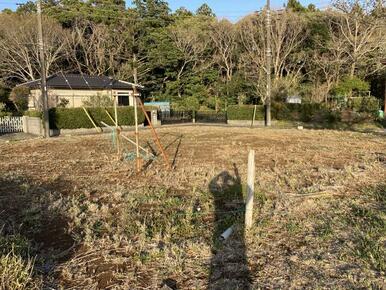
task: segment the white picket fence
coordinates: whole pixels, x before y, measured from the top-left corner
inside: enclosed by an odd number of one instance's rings
[[[0,117],[0,133],[5,133],[22,132],[23,130],[23,117],[6,116],[4,117]]]

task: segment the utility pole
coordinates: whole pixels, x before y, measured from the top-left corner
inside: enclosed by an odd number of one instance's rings
[[[272,55],[271,48],[271,17],[270,4],[270,0],[267,0],[266,7],[266,62],[267,82],[266,91],[265,112],[265,126],[271,126],[271,59]]]
[[[384,84],[385,86],[383,94],[384,94],[383,97],[384,98],[383,101],[384,101],[383,106],[384,106],[383,109],[384,118],[386,119],[386,77],[385,75]],[[381,60],[381,65],[382,65],[386,66],[386,58]]]
[[[40,57],[41,69],[41,95],[43,103],[43,112],[44,134],[45,139],[50,137],[49,119],[48,106],[48,99],[47,90],[46,75],[45,58],[44,51],[43,34],[42,23],[42,19],[41,0],[37,0],[37,12],[38,34],[38,41]]]
[[[267,93],[265,101],[265,126],[269,127],[270,125],[271,127],[271,64],[272,60],[271,41],[271,5],[270,0],[267,0],[267,9],[266,13],[267,13],[266,25],[267,51],[266,57],[267,67]]]
[[[385,117],[383,118],[386,118],[386,79],[385,82],[384,87],[385,85],[384,90],[384,111],[383,109]]]
[[[134,80],[133,93],[134,106],[135,128],[135,133],[136,153],[136,166],[137,172],[140,172],[142,166],[142,162],[139,151],[139,138],[138,123],[137,102],[137,93],[138,95],[137,88],[138,81],[137,62],[137,56],[135,52],[133,55],[133,76]]]

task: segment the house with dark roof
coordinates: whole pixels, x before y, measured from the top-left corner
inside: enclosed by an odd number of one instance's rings
[[[92,101],[90,100],[111,100],[112,104],[115,100],[119,106],[133,106],[134,101],[133,96],[134,88],[135,84],[105,76],[92,76],[80,74],[67,74],[59,73],[49,76],[47,79],[48,103],[50,107],[55,107],[60,104],[64,104],[68,107],[80,107]],[[28,105],[29,109],[35,109],[40,107],[42,103],[41,92],[40,88],[41,80],[39,79],[21,84],[18,86],[24,86],[30,89],[30,92]],[[137,93],[140,93],[142,86],[137,85]]]

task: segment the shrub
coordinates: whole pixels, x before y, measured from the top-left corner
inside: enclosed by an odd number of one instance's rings
[[[30,244],[27,238],[23,236],[18,234],[10,235],[4,235],[4,234],[0,232],[0,255],[2,256],[6,255],[11,252],[15,255],[19,255],[23,257],[28,257],[29,252]]]
[[[53,129],[67,129],[90,128],[94,128],[92,123],[82,108],[52,108],[50,111],[50,124]],[[118,121],[119,125],[130,126],[135,124],[134,115],[134,107],[117,107],[118,115]],[[100,107],[93,108],[86,108],[91,117],[98,126],[104,126],[100,123],[103,122],[109,125],[113,125],[112,121],[105,111],[105,109]],[[143,124],[145,117],[141,110],[138,110],[138,122]],[[114,108],[111,107],[106,109],[114,119]]]
[[[325,116],[328,123],[333,123],[340,122],[341,120],[341,113],[338,111],[333,111],[329,110],[325,112]]]
[[[60,101],[58,105],[56,106],[62,108],[68,107],[66,106],[69,104],[69,100],[65,98],[60,98]]]
[[[19,86],[19,87],[14,87],[10,94],[10,98],[16,107],[19,112],[22,112],[28,109],[28,104],[29,90],[27,87]]]
[[[6,108],[6,104],[1,102],[0,103],[0,117],[9,116],[13,114],[11,112],[7,112]]]
[[[279,103],[272,103],[272,115],[274,119],[279,120],[297,121],[306,122],[316,122],[321,123],[326,122],[331,123],[340,121],[340,113],[329,109],[322,104],[316,103],[295,104]]]
[[[340,95],[342,96],[350,94],[352,92],[358,93],[366,91],[369,91],[370,87],[369,83],[357,77],[353,77],[345,76],[332,90],[333,95]]]
[[[290,104],[282,103],[274,102],[276,103],[272,103],[272,108],[271,106],[272,112],[272,118],[277,120],[281,120],[298,121],[301,119],[301,104]]]
[[[98,95],[90,96],[88,100],[83,101],[84,106],[89,107],[109,107],[114,105],[114,101],[111,97],[107,95],[103,95],[97,94]]]
[[[30,111],[26,111],[22,114],[25,116],[32,117],[37,117],[42,118],[42,112],[34,110],[28,110]]]
[[[358,112],[375,113],[379,110],[380,106],[379,105],[379,101],[377,98],[373,97],[356,97],[358,98],[354,98],[349,101],[349,107]]]
[[[190,111],[194,110],[195,111],[200,110],[200,103],[198,99],[194,96],[190,96],[186,97],[181,100],[172,103],[172,109],[177,110],[185,110]]]
[[[0,102],[7,103],[5,102],[9,101],[9,96],[10,90],[7,88],[6,88],[4,84],[0,82]]]
[[[307,103],[305,104],[299,104],[298,108],[300,111],[300,120],[304,122],[308,122],[312,121],[321,122],[325,121],[330,118],[329,115],[329,110],[322,105],[318,103]]]
[[[230,120],[252,120],[253,117],[254,107],[253,105],[240,105],[242,106],[236,105],[230,105],[232,106],[228,106],[227,112],[229,121]],[[256,111],[255,121],[256,120],[264,120],[264,106],[260,105],[258,105]]]

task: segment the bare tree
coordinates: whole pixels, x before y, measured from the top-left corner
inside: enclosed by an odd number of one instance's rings
[[[331,23],[327,23],[329,40],[326,42],[316,38],[315,49],[309,60],[308,70],[310,70],[309,76],[313,83],[315,88],[313,94],[312,92],[313,101],[320,102],[327,102],[328,95],[334,84],[336,84],[339,80],[347,71],[348,58],[345,52],[345,41],[338,35],[334,33],[334,28]]]
[[[5,79],[17,79],[21,81],[25,81],[34,80],[40,77],[40,59],[39,59],[36,23],[36,17],[28,15],[6,14],[0,14],[0,57],[2,61],[0,67],[0,71]],[[53,20],[45,17],[42,24],[49,29],[44,29],[43,37],[45,46],[46,71],[48,75],[57,70],[59,61],[63,59],[65,46],[64,40],[67,33]]]
[[[352,78],[360,67],[369,74],[371,74],[381,69],[380,62],[382,55],[381,51],[386,45],[386,38],[385,34],[386,24],[382,18],[371,12],[372,8],[366,3],[362,5],[359,1],[349,0],[337,0],[334,5],[339,10],[335,12],[330,12],[330,18],[332,28],[330,32],[345,42],[344,53],[348,56],[350,64],[349,74]]]
[[[237,40],[237,31],[234,25],[227,20],[222,20],[220,21],[215,21],[211,26],[210,32],[210,36],[214,46],[214,59],[221,71],[225,71],[226,79],[228,81],[232,80],[233,72],[237,63],[236,56],[236,51],[238,43]]]
[[[180,66],[176,78],[179,82],[183,74],[189,64],[193,70],[201,63],[203,62],[203,57],[205,52],[208,47],[209,42],[208,37],[206,32],[205,34],[205,29],[207,25],[206,18],[202,18],[203,21],[200,21],[201,18],[197,19],[198,18],[188,17],[190,18],[185,18],[178,21],[168,29],[169,34],[173,44],[180,54],[180,57],[182,61]],[[180,89],[178,91],[179,98],[181,96]]]
[[[258,95],[264,103],[265,101],[265,87],[266,85],[264,75],[266,75],[266,65],[265,54],[266,48],[264,24],[264,19],[262,15],[252,15],[239,22],[237,27],[240,38],[242,49],[242,53],[240,57],[240,65],[254,86]]]
[[[298,76],[303,65],[299,57],[295,57],[294,53],[298,51],[306,38],[308,33],[304,20],[299,15],[288,10],[284,10],[272,15],[272,29],[271,34],[273,65],[273,72],[275,79],[281,78],[284,74]]]
[[[69,61],[80,73],[84,73],[92,75],[103,75],[107,73],[114,75],[119,67],[121,61],[124,57],[125,48],[128,40],[119,28],[112,30],[107,26],[102,24],[98,24],[88,21],[78,21],[75,24],[66,40],[67,46],[67,56]]]
[[[272,19],[271,31],[272,51],[273,64],[272,73],[274,77],[274,86],[279,83],[281,78],[287,75],[287,83],[294,85],[299,79],[304,62],[299,51],[302,44],[307,37],[308,31],[304,22],[298,15],[288,10],[282,10],[273,14]],[[266,74],[266,61],[265,57],[266,45],[266,33],[264,27],[264,13],[249,16],[240,23],[238,28],[242,46],[243,46],[243,52],[242,59],[247,73],[252,77],[259,95],[264,102],[265,99],[263,91],[265,87],[263,75]]]

